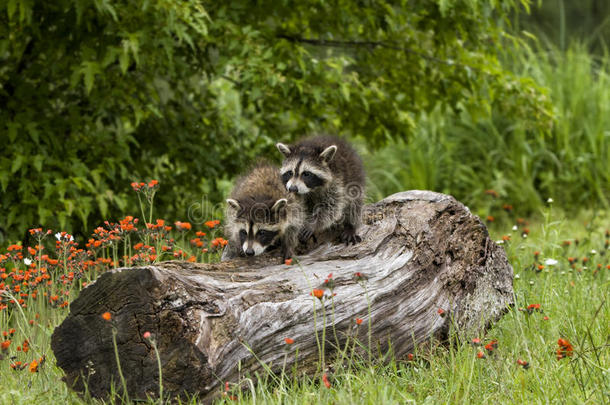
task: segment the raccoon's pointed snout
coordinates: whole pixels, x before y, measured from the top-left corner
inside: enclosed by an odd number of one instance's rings
[[[245,252],[247,256],[254,256],[255,254],[255,252],[253,248],[247,248]]]
[[[294,185],[293,185],[289,187],[288,191],[295,193],[298,193],[298,187]]]

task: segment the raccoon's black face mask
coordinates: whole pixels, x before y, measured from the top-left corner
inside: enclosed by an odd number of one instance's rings
[[[280,170],[282,181],[289,192],[301,194],[306,194],[328,183],[332,178],[333,174],[329,169],[328,164],[334,156],[337,149],[336,145],[331,145],[318,154],[306,153],[292,153],[289,147],[283,144],[278,144],[277,147],[286,157]]]

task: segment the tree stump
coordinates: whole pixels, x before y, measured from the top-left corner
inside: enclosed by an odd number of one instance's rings
[[[112,337],[112,326],[117,329],[116,344],[130,399],[158,395],[159,374],[155,352],[143,333],[149,330],[157,344],[161,362],[164,392],[173,395],[198,393],[205,402],[219,394],[225,381],[236,382],[240,375],[262,371],[261,363],[268,364],[275,373],[281,368],[285,352],[285,338],[295,339],[291,350],[299,349],[298,366],[308,372],[307,364],[314,366],[319,356],[313,310],[316,304],[316,327],[321,339],[323,304],[325,308],[327,329],[327,355],[332,356],[335,346],[334,328],[341,345],[351,333],[367,345],[369,315],[374,349],[388,350],[390,342],[394,356],[401,359],[418,344],[433,339],[446,340],[451,323],[463,334],[473,336],[499,318],[513,301],[513,272],[503,249],[491,240],[484,224],[463,205],[450,196],[426,191],[410,191],[396,194],[364,208],[361,244],[349,247],[325,242],[290,266],[264,256],[210,264],[164,262],[145,267],[120,269],[103,274],[96,282],[85,288],[71,305],[69,315],[53,332],[52,345],[58,364],[65,372],[65,382],[74,390],[84,392],[86,386],[92,397],[107,397],[112,383],[121,391]],[[313,289],[325,289],[325,297],[322,302],[310,295]],[[331,272],[334,283],[334,299],[324,280]],[[113,315],[111,323],[102,319],[101,314],[108,311]],[[356,317],[365,320],[360,328],[353,327]],[[289,354],[285,368],[290,369],[295,359]],[[354,274],[358,272],[362,274],[361,281]]]

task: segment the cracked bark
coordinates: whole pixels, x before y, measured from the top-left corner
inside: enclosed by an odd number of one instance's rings
[[[52,346],[58,364],[65,372],[65,382],[74,390],[83,392],[86,386],[93,397],[107,397],[112,382],[120,389],[111,332],[112,325],[101,318],[102,312],[111,311],[116,329],[120,363],[131,399],[158,395],[158,372],[155,354],[149,342],[141,337],[144,331],[151,331],[161,356],[164,391],[172,395],[197,394],[206,402],[219,394],[224,381],[236,382],[240,375],[263,371],[261,362],[268,364],[277,373],[284,359],[284,337],[296,340],[290,351],[299,348],[299,368],[307,373],[318,357],[313,312],[314,301],[317,306],[317,317],[321,317],[321,303],[309,295],[313,288],[324,288],[323,281],[331,272],[335,281],[334,322],[331,317],[331,301],[325,300],[328,331],[336,330],[340,344],[345,344],[347,333],[354,333],[361,342],[368,344],[367,327],[353,328],[355,318],[368,320],[367,293],[371,303],[372,339],[375,349],[387,350],[391,341],[394,356],[402,359],[417,344],[435,339],[446,339],[451,321],[462,334],[473,336],[501,316],[513,299],[512,281],[513,273],[503,249],[490,240],[485,226],[460,203],[448,195],[422,191],[410,191],[397,194],[365,207],[361,231],[362,243],[349,247],[323,242],[308,254],[299,257],[299,265],[278,265],[276,259],[263,256],[211,264],[164,262],[152,266],[116,270],[102,275],[96,282],[84,289],[71,305],[69,315],[53,333]],[[327,333],[327,356],[333,356],[335,344],[334,333]],[[360,271],[367,280],[359,284],[354,277]],[[292,367],[295,356],[288,356],[286,368]],[[442,317],[436,311],[443,308],[448,316]],[[322,322],[318,319],[317,328],[321,332]]]

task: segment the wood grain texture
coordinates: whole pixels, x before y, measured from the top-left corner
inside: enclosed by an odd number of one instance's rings
[[[288,266],[266,256],[209,264],[163,262],[153,266],[121,269],[104,274],[93,284],[84,289],[71,306],[69,315],[52,335],[52,347],[59,365],[65,372],[65,382],[77,391],[84,391],[84,380],[93,396],[106,397],[112,381],[119,385],[110,324],[101,318],[102,312],[111,311],[118,332],[117,340],[121,366],[131,398],[158,394],[158,372],[155,354],[149,342],[141,337],[145,331],[150,331],[158,343],[162,362],[164,391],[172,394],[197,393],[206,401],[218,394],[224,381],[237,381],[239,362],[242,374],[262,370],[260,362],[269,363],[276,372],[284,359],[284,338],[291,337],[299,349],[299,366],[314,363],[318,356],[313,311],[314,301],[317,305],[318,331],[322,328],[320,302],[310,296],[311,288],[324,288],[324,278],[332,272],[334,280],[334,328],[343,343],[349,330],[366,343],[368,327],[353,328],[355,317],[368,320],[367,293],[371,303],[372,337],[375,347],[387,350],[390,341],[396,358],[404,357],[417,344],[432,339],[446,339],[451,321],[462,332],[473,335],[500,317],[513,300],[513,271],[502,248],[490,240],[486,227],[460,203],[450,196],[426,191],[409,191],[396,194],[364,208],[361,234],[364,242],[350,247],[323,242],[308,254],[300,257],[297,265]],[[333,328],[330,299],[325,299],[328,328]],[[327,353],[333,356],[334,333],[327,333]],[[353,275],[361,272],[367,281],[359,284]],[[438,308],[445,309],[447,316],[439,317]],[[288,368],[295,358],[288,356]],[[261,362],[253,358],[251,349]]]

